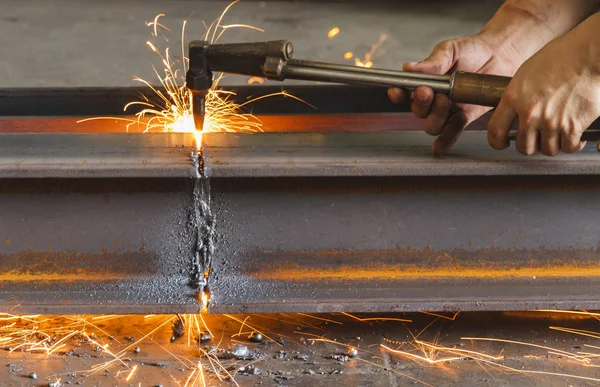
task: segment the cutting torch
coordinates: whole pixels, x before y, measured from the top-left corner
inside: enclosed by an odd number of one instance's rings
[[[374,86],[395,87],[412,90],[420,86],[430,87],[435,93],[445,93],[453,102],[493,107],[497,106],[511,77],[458,71],[448,75],[429,74],[370,68],[294,59],[292,42],[285,40],[263,42],[224,44],[210,44],[205,41],[190,41],[189,46],[189,69],[186,75],[186,84],[193,94],[193,112],[196,129],[202,131],[205,115],[205,100],[207,92],[213,83],[213,72],[219,72],[261,77],[271,80],[282,81],[289,79]],[[600,141],[600,131],[587,130],[581,140]],[[508,136],[514,138],[514,132]]]

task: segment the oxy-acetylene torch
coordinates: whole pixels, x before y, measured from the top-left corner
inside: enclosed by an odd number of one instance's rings
[[[374,86],[395,87],[412,90],[420,86],[430,87],[436,93],[446,94],[453,102],[493,107],[497,106],[511,78],[502,76],[458,71],[450,75],[442,75],[406,72],[402,71],[378,69],[292,59],[293,49],[292,42],[285,40],[252,43],[210,44],[205,41],[193,41],[189,43],[189,69],[186,75],[186,85],[193,93],[193,113],[196,130],[203,130],[205,111],[205,97],[213,82],[212,72],[219,72],[261,77],[271,80],[281,81],[289,79]],[[600,141],[600,130],[586,130],[581,137],[585,141]],[[515,134],[511,132],[508,139],[513,139]]]

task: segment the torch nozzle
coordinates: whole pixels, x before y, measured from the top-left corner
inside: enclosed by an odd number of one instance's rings
[[[206,98],[207,90],[192,90],[192,110],[194,121],[196,131],[203,131],[204,127],[205,115],[205,102]]]

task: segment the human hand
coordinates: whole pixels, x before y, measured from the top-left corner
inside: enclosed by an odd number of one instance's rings
[[[520,64],[520,56],[512,50],[510,46],[499,47],[481,34],[470,37],[459,38],[442,42],[435,47],[429,57],[419,63],[405,63],[402,70],[407,71],[440,74],[452,73],[456,71],[462,71],[512,76]],[[396,103],[402,103],[412,99],[411,110],[415,116],[425,119],[424,130],[429,134],[437,137],[432,147],[433,155],[444,155],[456,141],[464,129],[472,122],[491,109],[490,108],[473,105],[451,103],[448,96],[440,93],[435,95],[431,88],[420,86],[412,93],[412,98],[407,91],[397,88],[388,89],[389,98]]]
[[[541,151],[544,155],[553,156],[560,151],[571,153],[581,150],[585,144],[581,139],[582,134],[600,114],[600,65],[598,61],[600,50],[600,41],[597,37],[598,17],[590,22],[591,18],[567,34],[551,42],[523,64],[507,87],[501,100],[488,125],[488,141],[494,149],[503,149],[508,147],[508,132],[514,120],[518,117],[519,123],[516,140],[516,149],[522,154],[531,155]]]

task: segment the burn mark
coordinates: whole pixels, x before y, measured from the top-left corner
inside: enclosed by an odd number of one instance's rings
[[[214,249],[215,241],[215,218],[211,209],[210,180],[206,177],[204,169],[204,158],[201,150],[197,153],[193,154],[197,166],[198,174],[195,185],[193,195],[194,212],[193,215],[195,224],[197,228],[196,250],[194,256],[192,266],[192,274],[190,282],[190,286],[195,289],[200,296],[198,299],[203,300],[202,295],[209,295],[209,289],[208,282]]]

